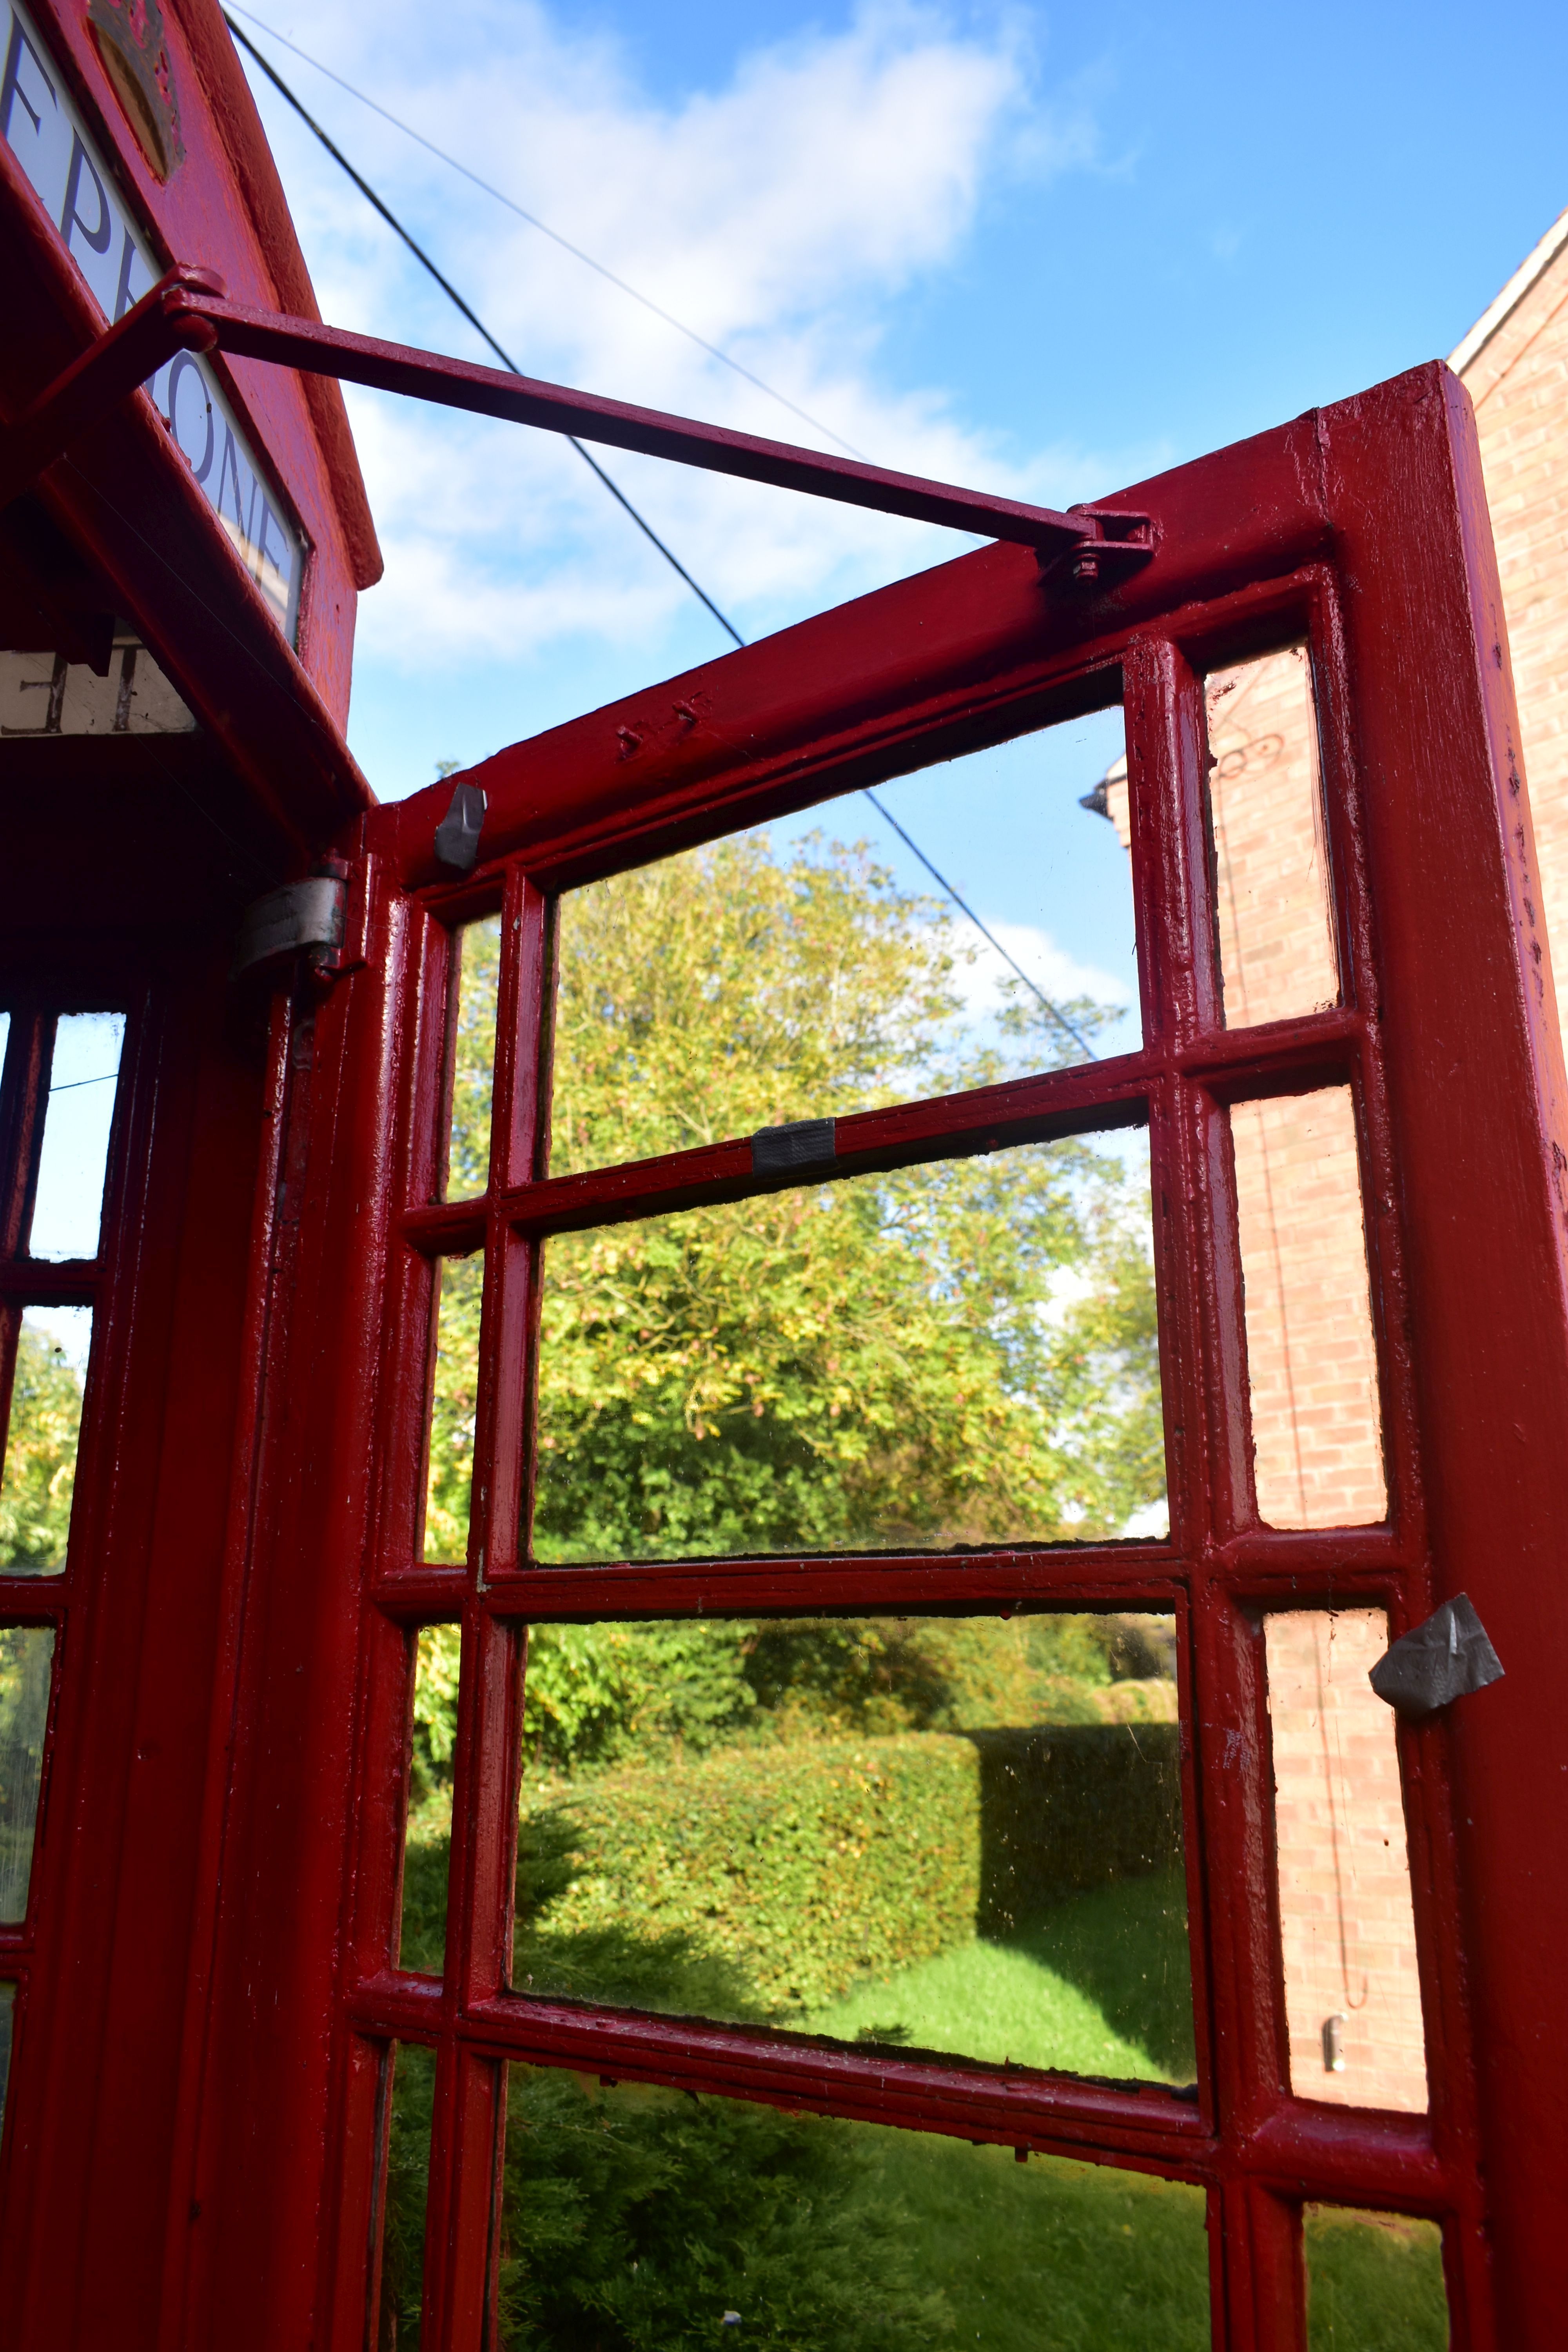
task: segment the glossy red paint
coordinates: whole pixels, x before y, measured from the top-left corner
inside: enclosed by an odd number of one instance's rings
[[[1153,519],[1151,560],[1064,594],[1026,548],[994,544],[501,753],[472,773],[489,796],[479,866],[458,883],[433,856],[449,782],[389,810],[369,807],[332,719],[166,465],[159,527],[202,587],[184,595],[103,500],[106,465],[157,462],[139,395],[98,427],[45,504],[140,617],[210,724],[257,856],[277,872],[332,843],[352,864],[363,927],[339,978],[305,980],[261,1010],[226,1005],[222,951],[241,889],[230,875],[185,938],[165,922],[113,925],[113,882],[88,858],[27,913],[26,1009],[123,1001],[132,1017],[104,1260],[42,1276],[5,1249],[0,1297],[93,1295],[105,1312],[69,1572],[57,1590],[0,1579],[0,1612],[66,1626],[34,1913],[0,1957],[27,1985],[0,2216],[0,2331],[16,2344],[362,2347],[376,2293],[377,2147],[393,2040],[437,2049],[425,2342],[469,2352],[482,2341],[505,2059],[517,2057],[1081,2157],[1199,2183],[1211,2200],[1215,2341],[1231,2352],[1305,2352],[1300,2208],[1318,2199],[1430,2215],[1443,2224],[1456,2344],[1472,2352],[1543,2352],[1560,2341],[1568,2253],[1561,2128],[1568,2076],[1554,1999],[1568,1928],[1558,1554],[1568,1517],[1568,1134],[1500,605],[1467,400],[1436,366],[1123,493],[1113,507]],[[1120,698],[1126,712],[1145,1045],[1111,1062],[840,1122],[841,1173],[1144,1118],[1150,1127],[1173,1526],[1170,1542],[543,1570],[521,1556],[541,1236],[761,1189],[746,1141],[578,1177],[547,1173],[552,900],[562,887]],[[520,1726],[516,1658],[529,1620],[885,1607],[1007,1608],[1027,1601],[1167,1608],[1177,1618],[1199,2078],[1195,2099],[1013,2068],[952,2065],[514,1995],[505,1989]],[[1331,2109],[1288,2095],[1260,1612],[1356,1600],[1406,1627],[1460,1589],[1480,1610],[1508,1679],[1399,1736],[1434,2096],[1427,2117]],[[1380,1362],[1391,1510],[1382,1528],[1282,1535],[1259,1525],[1252,1478],[1227,1103],[1337,1080],[1353,1088]],[[1310,1019],[1226,1031],[1211,945],[1201,671],[1305,635],[1311,647],[1344,1002]],[[395,1966],[414,1628],[436,1617],[461,1622],[464,1663],[447,1969],[439,1983]],[[466,1563],[423,1565],[420,1518],[436,1256],[484,1244],[486,1289],[473,1539]],[[500,909],[505,946],[490,1188],[479,1202],[440,1202],[453,925]],[[42,244],[22,260],[63,320],[24,389],[31,399],[89,341]],[[21,1055],[0,1110],[14,1203],[39,1058]],[[100,912],[88,956],[69,927],[79,886]],[[100,752],[79,770],[108,809]]]
[[[222,280],[198,266],[180,265],[42,394],[17,424],[0,481],[0,499],[23,485],[141,381],[125,352],[141,354],[143,376],[181,350],[223,351],[522,425],[689,464],[742,478],[1029,546],[1085,582],[1142,564],[1154,551],[1146,518],[1101,509],[1067,514],[762,438],[542,382],[226,300]]]
[[[0,745],[0,998],[26,1050],[12,1055],[0,1101],[0,1326],[25,1303],[92,1304],[96,1315],[68,1572],[49,1580],[0,1572],[0,1617],[57,1627],[56,1685],[28,1919],[0,1933],[0,1975],[20,1983],[17,2041],[0,2153],[0,2342],[152,2347],[161,2326],[171,2179],[186,2174],[196,2125],[186,2017],[205,2018],[211,1983],[214,1827],[228,1811],[234,1685],[247,1624],[239,1601],[255,1498],[234,1474],[254,1427],[269,1289],[256,1283],[250,1203],[278,1127],[264,1047],[266,1014],[232,1000],[226,975],[240,908],[298,866],[369,796],[342,743],[356,587],[374,578],[380,561],[337,388],[258,371],[250,418],[313,541],[298,655],[284,644],[144,397],[137,394],[0,520],[0,646],[52,648],[102,668],[115,615],[136,624],[204,724],[190,736],[10,738]],[[200,241],[250,298],[313,310],[307,277],[250,99],[212,0],[188,0],[169,26],[187,156],[165,187],[148,174],[78,8],[34,2],[53,60],[156,243]],[[128,1015],[100,1256],[89,1265],[24,1262],[17,1214],[37,1137],[44,1043],[58,1013],[110,1007]],[[11,420],[102,331],[102,320],[4,142],[0,142],[0,407]],[[177,2238],[182,2281],[199,2231],[185,2204]]]
[[[340,2257],[359,2264],[374,2126],[360,2048],[411,2036],[442,2050],[428,2252],[428,2328],[442,2346],[475,2344],[500,2058],[517,2055],[1151,2168],[1212,2189],[1217,2340],[1238,2348],[1302,2344],[1301,2200],[1391,2206],[1442,2218],[1458,2344],[1554,2344],[1562,2173],[1542,2158],[1563,2083],[1546,2024],[1563,1920],[1537,1863],[1527,1925],[1510,1899],[1526,1852],[1562,1851],[1547,1549],[1564,1499],[1551,1421],[1568,1402],[1568,1339],[1549,1110],[1560,1077],[1533,957],[1519,940],[1529,827],[1507,763],[1507,684],[1482,601],[1493,596],[1466,402],[1447,372],[1426,370],[1119,499],[1158,518],[1158,560],[1086,605],[1050,600],[1029,557],[992,547],[495,757],[479,875],[442,883],[429,845],[451,784],[368,818],[353,846],[378,870],[389,944],[364,1017],[340,993],[325,1010],[351,1066],[359,1017],[392,1075],[374,1184],[393,1184],[383,1328],[342,1379],[376,1381],[386,1446],[365,1503],[361,1781],[340,1793],[356,1898],[336,2070],[350,2147]],[[541,1156],[542,893],[1115,698],[1127,702],[1147,1045],[1135,1057],[841,1123],[841,1171],[1143,1115],[1152,1122],[1173,1503],[1172,1545],[1098,1545],[977,1557],[531,1570],[517,1555],[537,1234],[758,1190],[747,1144],[552,1180]],[[515,1997],[501,1990],[516,1734],[504,1639],[531,1616],[1023,1602],[1034,1597],[1173,1606],[1184,1631],[1194,1948],[1205,2073],[1196,2104],[1012,2070],[929,2065]],[[1401,1737],[1435,2090],[1429,2117],[1328,2110],[1286,2095],[1259,1609],[1373,1601],[1405,1626],[1460,1587],[1470,1591],[1510,1665],[1507,1685]],[[1393,1507],[1384,1528],[1302,1536],[1260,1528],[1253,1499],[1225,1102],[1350,1078],[1361,1125]],[[1306,630],[1317,676],[1345,1004],[1301,1022],[1223,1031],[1210,959],[1199,669]],[[425,1984],[391,1968],[407,1631],[430,1616],[461,1618],[467,1661],[447,1980]],[[418,1565],[418,1487],[433,1253],[487,1245],[487,1318],[475,1538],[466,1568]],[[514,1056],[500,1079],[491,1191],[476,1204],[437,1204],[448,923],[505,902]],[[1482,1060],[1490,1108],[1474,1123],[1461,1074]],[[352,1163],[321,1174],[327,1196],[370,1192]],[[1503,1437],[1526,1456],[1526,1475],[1499,1479]],[[1509,1778],[1533,1798],[1503,1832]]]
[[[90,593],[133,624],[269,817],[283,855],[300,866],[327,833],[372,797],[343,742],[357,589],[379,577],[380,560],[337,386],[242,361],[218,362],[237,413],[268,457],[310,542],[297,651],[283,642],[148,398],[136,393],[50,469],[28,506],[47,536],[90,553],[89,580],[73,578],[54,599],[31,563],[25,607],[44,593],[43,641],[57,642]],[[187,154],[165,184],[149,170],[104,70],[84,10],[43,0],[34,10],[73,99],[109,154],[146,234],[170,262],[196,247],[240,298],[315,315],[315,305],[258,117],[214,0],[194,0],[165,20]],[[98,342],[105,324],[15,156],[0,138],[0,302],[14,328],[0,345],[0,408],[14,421],[52,381]],[[3,519],[9,568],[18,563],[16,507]]]
[[[49,44],[51,67],[66,75],[73,97],[112,158],[123,188],[171,265],[193,254],[221,271],[237,299],[320,317],[272,159],[216,0],[190,0],[164,11],[165,43],[180,111],[185,159],[165,182],[149,166],[110,79],[84,7],[40,0],[33,11]],[[324,381],[313,387],[242,361],[231,373],[237,405],[282,476],[316,553],[315,606],[301,630],[300,655],[341,726],[346,715],[353,593],[380,578],[382,562],[340,394]],[[17,338],[12,364],[30,368],[44,354],[42,337]],[[24,182],[14,194],[18,214],[39,211]],[[13,182],[20,178],[9,155],[0,154]],[[31,305],[8,315],[38,319]]]

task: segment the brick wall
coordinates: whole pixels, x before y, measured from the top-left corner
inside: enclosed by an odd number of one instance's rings
[[[1427,2104],[1420,2003],[1394,1721],[1365,1679],[1388,1638],[1380,1612],[1272,1612],[1266,1621],[1283,1958],[1292,2088],[1306,2098],[1420,2111]],[[1279,1528],[1367,1524],[1384,1513],[1375,1370],[1353,1125],[1346,1089],[1234,1108],[1232,1122],[1258,1496],[1263,1520]],[[1568,1010],[1568,213],[1453,356],[1475,405],[1513,665],[1543,905],[1561,1021]],[[1210,677],[1207,696],[1216,928],[1227,1026],[1252,1025],[1331,1004],[1337,997],[1310,684],[1302,651],[1294,647]],[[1129,841],[1125,763],[1108,778],[1108,813]],[[1327,2020],[1340,2018],[1343,2072],[1325,2069],[1322,2035]]]
[[[1374,1523],[1386,1506],[1355,1133],[1347,1089],[1235,1107],[1232,1120],[1258,1501],[1264,1522],[1285,1528]],[[1294,647],[1212,674],[1206,682],[1216,929],[1227,1026],[1252,1025],[1331,1006],[1339,995],[1310,682],[1304,648]],[[1108,779],[1107,811],[1127,840],[1125,766]]]
[[[1497,548],[1560,1019],[1568,1012],[1568,241],[1563,216],[1453,358],[1475,405],[1486,488]]]
[[[1427,2103],[1420,1997],[1394,1717],[1370,1688],[1366,1673],[1387,1646],[1387,1622],[1380,1611],[1272,1612],[1266,1621],[1281,1931],[1291,2086],[1299,2096],[1340,2104],[1424,2111]],[[1338,2017],[1343,2072],[1330,2072],[1324,2063],[1323,2027]]]
[[[1332,1006],[1339,999],[1339,984],[1329,916],[1320,782],[1309,673],[1304,648],[1294,648],[1209,675],[1205,688],[1210,760],[1209,786],[1218,938],[1226,1026],[1239,1027]]]
[[[1374,1344],[1370,1310],[1353,1114],[1348,1087],[1334,1087],[1310,1095],[1236,1105],[1231,1111],[1258,1505],[1264,1523],[1279,1528],[1321,1528],[1377,1522],[1386,1512]]]

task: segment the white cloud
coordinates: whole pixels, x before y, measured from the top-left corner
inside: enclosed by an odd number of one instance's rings
[[[987,919],[987,929],[1049,999],[1061,1002],[1087,996],[1102,1004],[1128,1004],[1131,993],[1127,980],[1071,956],[1040,927]],[[973,961],[960,964],[954,977],[970,1018],[979,1020],[996,1013],[1002,984],[1016,978],[1004,960],[963,917],[954,914],[954,931],[974,950]]]
[[[988,189],[1012,173],[1043,180],[1093,161],[1097,131],[1088,100],[1047,101],[1017,20],[968,31],[924,6],[868,5],[840,31],[812,30],[744,56],[726,79],[670,102],[649,94],[613,40],[527,0],[456,0],[436,17],[406,0],[374,10],[327,0],[305,22],[279,14],[280,28],[780,389],[876,461],[1057,504],[1102,489],[1125,469],[1083,450],[1046,446],[1019,457],[957,414],[942,386],[889,387],[879,367],[879,338],[892,304],[919,279],[959,262]],[[351,390],[351,412],[387,562],[386,580],[361,608],[359,652],[436,668],[498,656],[581,630],[632,638],[657,633],[687,593],[560,440]],[[289,71],[527,372],[785,439],[816,438],[787,412],[381,121],[290,62]],[[614,476],[749,635],[959,551],[952,534],[604,451]],[[337,322],[468,354],[475,340],[342,177],[257,79],[326,316]]]

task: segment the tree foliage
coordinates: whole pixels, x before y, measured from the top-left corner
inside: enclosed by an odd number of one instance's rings
[[[627,2086],[609,2092],[568,2074],[510,2069],[500,2268],[501,2343],[523,2352],[694,2352],[726,2336],[725,2311],[739,2314],[739,2340],[826,2352],[912,2352],[951,2340],[954,2319],[946,2296],[921,2279],[912,2217],[886,2182],[864,2130],[767,2107]]]
[[[82,1405],[82,1381],[62,1349],[24,1319],[19,1328],[3,1474],[0,1483],[0,1563],[13,1573],[36,1573],[65,1565]]]
[[[817,1185],[552,1240],[546,1249],[538,1396],[534,1555],[546,1560],[993,1542],[1111,1534],[1163,1488],[1146,1196],[1121,1158],[1072,1140]],[[1008,999],[983,1044],[963,1019],[962,949],[941,908],[900,891],[863,853],[815,840],[775,858],[765,835],[746,835],[573,894],[563,910],[555,1028],[552,1168],[574,1169],[710,1142],[800,1115],[836,1117],[897,1099],[980,1086],[1058,1055],[1043,1016]],[[480,1291],[476,1261],[444,1279],[428,1517],[435,1556],[450,1556],[466,1536]],[[483,1181],[494,1034],[495,933],[466,934],[454,1094],[453,1190]]]
[[[551,1240],[543,1255],[532,1555],[549,1561],[967,1545],[1112,1535],[1163,1489],[1147,1195],[1128,1159],[1072,1140],[861,1177]],[[941,908],[899,890],[862,849],[812,840],[784,855],[752,833],[571,894],[562,908],[554,1020],[552,1171],[578,1171],[995,1081],[1060,1059],[1060,1036],[1030,1003],[1006,992],[979,1027],[964,1012],[963,948]],[[733,1621],[532,1626],[528,1638],[524,1745],[531,1792],[520,1850],[513,1981],[549,1980],[628,2007],[763,2021],[771,2002],[713,1937],[646,1913],[576,1917],[584,1790],[677,1759],[742,1779],[748,1746],[762,1770],[845,1739],[1089,1718],[1115,1677],[1163,1672],[1159,1639],[1132,1621],[1079,1616],[977,1620]],[[821,2352],[942,2343],[954,2326],[868,2134],[751,2105],[590,2085],[563,2072],[511,2070],[500,2233],[500,2340],[522,2352],[651,2352],[715,2341],[734,2312],[746,2339]],[[448,1790],[460,1643],[450,1624],[418,1635],[413,1785],[428,1822],[406,1850],[402,1965],[438,1971],[446,1946]],[[479,1258],[442,1269],[426,1557],[463,1557],[473,1470],[482,1281]],[[487,922],[464,933],[448,1192],[472,1196],[487,1181],[500,929]],[[386,2309],[415,2328],[433,2077],[427,2053],[400,2052],[388,2173]]]

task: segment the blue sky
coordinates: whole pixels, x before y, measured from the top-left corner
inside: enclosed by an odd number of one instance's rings
[[[1403,5],[1296,13],[1227,5],[968,8],[677,5],[555,9],[520,0],[261,3],[261,17],[470,164],[876,460],[1058,503],[1096,496],[1450,350],[1567,202],[1568,12]],[[350,393],[355,428],[388,560],[387,580],[362,603],[350,739],[379,793],[394,798],[430,780],[438,758],[465,761],[723,651],[725,640],[561,443]],[[821,438],[283,50],[273,58],[528,371],[787,438]],[[1111,829],[1077,807],[1116,747],[1104,719],[1075,740],[891,788],[893,804],[1052,987],[1089,975],[1130,982],[1124,877]],[[749,638],[961,550],[953,536],[611,455],[612,469]],[[325,316],[336,322],[479,357],[475,338],[252,71]]]

